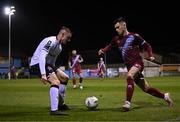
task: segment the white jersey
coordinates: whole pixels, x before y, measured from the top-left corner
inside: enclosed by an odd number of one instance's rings
[[[39,64],[39,66],[41,74],[46,74],[45,66],[46,64],[50,64],[55,66],[55,63],[58,56],[62,50],[62,47],[60,43],[56,38],[56,36],[50,36],[52,37],[48,37],[44,39],[43,39],[36,49],[31,59],[30,66],[32,66],[38,64]]]

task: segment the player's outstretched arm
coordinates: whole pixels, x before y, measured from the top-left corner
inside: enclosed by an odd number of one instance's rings
[[[82,57],[79,57],[81,58],[77,61],[80,63],[82,63],[84,61]]]
[[[68,63],[69,70],[70,69],[72,69],[71,62],[70,60]]]
[[[155,57],[151,56],[150,59],[151,61],[155,61]]]
[[[100,55],[104,53],[104,52],[101,48],[98,52],[98,55]]]

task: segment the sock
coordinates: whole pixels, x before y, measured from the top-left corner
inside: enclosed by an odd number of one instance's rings
[[[130,77],[127,78],[127,82],[126,95],[126,101],[132,102],[131,101],[134,90],[134,82],[132,78]]]
[[[158,90],[154,88],[150,87],[147,91],[147,93],[151,95],[159,98],[163,98],[164,100],[164,94],[162,93]]]
[[[58,110],[58,88],[60,88],[56,85],[51,85],[50,90],[50,97],[51,107],[51,111],[53,111]]]
[[[83,79],[81,76],[79,79],[79,83],[81,84]]]
[[[72,81],[73,83],[73,85],[76,85],[76,78],[74,76]]]
[[[59,93],[61,97],[60,97],[59,101],[60,105],[64,104],[65,100],[66,92],[66,85],[64,84],[60,84],[59,89]]]

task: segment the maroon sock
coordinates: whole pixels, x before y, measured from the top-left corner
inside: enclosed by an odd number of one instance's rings
[[[72,81],[73,83],[73,85],[76,85],[76,78],[74,76]]]
[[[131,102],[132,97],[134,90],[134,82],[132,78],[130,77],[128,77],[127,79],[127,83],[126,94],[126,98],[127,96],[126,100],[130,102]]]
[[[164,98],[164,94],[162,93],[158,90],[154,88],[150,87],[147,91],[147,93],[153,96],[160,98]]]
[[[79,79],[79,83],[82,83],[83,78],[80,77]]]

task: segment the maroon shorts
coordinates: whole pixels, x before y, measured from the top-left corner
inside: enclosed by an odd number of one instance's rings
[[[72,71],[73,73],[77,73],[80,74],[81,72],[81,68],[73,68]]]
[[[130,67],[137,67],[138,68],[140,72],[142,72],[144,68],[144,65],[142,61],[138,61],[132,64],[126,64],[128,71],[132,68]]]

